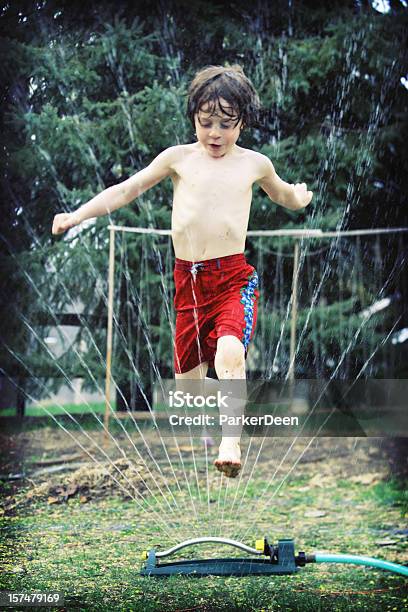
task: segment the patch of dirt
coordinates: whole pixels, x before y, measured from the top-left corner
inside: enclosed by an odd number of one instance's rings
[[[116,434],[113,438],[105,438],[103,431],[79,432],[75,434],[75,439],[61,429],[49,427],[0,438],[0,442],[6,450],[0,470],[8,486],[8,493],[5,497],[3,511],[9,512],[18,506],[41,500],[53,504],[63,503],[72,498],[79,498],[82,503],[114,494],[127,498],[142,496],[157,491],[158,484],[172,486],[185,469],[189,477],[194,478],[195,469],[200,479],[206,478],[204,448],[199,440],[195,441],[194,468],[191,447],[185,439],[175,446],[174,439],[161,440],[153,429],[145,431],[143,440],[137,432]],[[384,441],[380,439],[360,438],[318,438],[312,441],[302,438],[293,443],[290,438],[265,439],[253,437],[246,471],[248,475],[261,448],[254,475],[268,479],[275,473],[279,477],[289,473],[293,476],[308,476],[315,486],[322,487],[339,478],[370,485],[390,476],[390,463]],[[219,477],[212,464],[217,452],[217,444],[209,449],[209,476],[211,483]],[[19,487],[24,487],[24,496],[15,501]],[[243,461],[248,447],[247,438],[243,443]],[[172,461],[170,465],[165,452]]]
[[[33,487],[26,495],[27,499],[47,500],[49,504],[66,502],[70,497],[78,496],[83,504],[93,498],[100,498],[111,494],[115,491],[119,491],[129,497],[127,491],[131,491],[135,495],[142,493],[147,489],[146,481],[149,477],[143,465],[132,464],[124,459],[119,459],[111,463],[107,463],[96,466],[94,464],[86,465],[65,476],[58,475],[39,485]]]

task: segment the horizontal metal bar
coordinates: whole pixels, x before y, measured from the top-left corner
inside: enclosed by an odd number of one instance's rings
[[[247,232],[247,236],[254,237],[264,237],[271,236],[282,237],[284,236],[298,238],[329,238],[353,236],[368,235],[408,232],[408,227],[400,227],[396,228],[387,228],[367,229],[343,231],[324,232],[319,229],[303,229],[281,230],[251,230]],[[167,229],[162,229],[108,225],[108,229],[117,231],[142,234],[154,234],[171,236],[171,230]]]
[[[130,233],[149,234],[167,235],[171,235],[171,230],[164,230],[152,228],[133,227],[123,226],[112,225],[108,225],[109,230],[121,231],[125,231]]]

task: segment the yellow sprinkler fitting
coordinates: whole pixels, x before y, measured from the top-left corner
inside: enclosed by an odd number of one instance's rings
[[[143,551],[142,551],[141,555],[141,559],[143,560],[147,560],[148,556],[148,552],[145,550]]]
[[[256,540],[255,544],[255,548],[256,550],[264,552],[265,548],[265,538],[260,539]]]

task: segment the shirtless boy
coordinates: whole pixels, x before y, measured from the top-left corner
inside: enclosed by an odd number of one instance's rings
[[[253,335],[256,322],[258,292],[256,270],[245,261],[244,250],[254,182],[259,184],[273,202],[291,210],[302,209],[309,204],[313,196],[304,183],[292,185],[279,178],[270,160],[264,155],[237,145],[241,130],[253,123],[259,108],[259,101],[254,87],[238,65],[228,67],[208,66],[197,73],[189,88],[188,115],[194,126],[197,142],[168,148],[157,156],[149,165],[126,180],[108,188],[72,213],[56,214],[51,233],[60,234],[87,219],[111,213],[127,204],[168,176],[173,181],[172,238],[176,259],[174,275],[175,283],[176,334],[174,359],[176,379],[196,380],[205,378],[208,367],[214,365],[219,380],[245,380],[245,360],[249,342]],[[240,437],[222,437],[216,467],[228,476],[235,477],[240,469]]]

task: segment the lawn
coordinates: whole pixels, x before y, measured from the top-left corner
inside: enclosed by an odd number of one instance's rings
[[[62,415],[68,412],[71,414],[80,415],[95,412],[99,414],[103,414],[105,410],[105,404],[103,403],[90,402],[85,405],[83,404],[68,404],[63,406],[53,406],[41,407],[41,405],[30,405],[25,408],[25,417],[47,417],[51,414],[55,416]],[[16,413],[16,408],[4,408],[0,410],[0,417],[14,417]]]
[[[1,440],[5,449],[2,468],[5,492],[1,521],[4,565],[0,588],[19,592],[60,591],[65,597],[65,609],[169,611],[255,610],[337,610],[398,611],[407,608],[406,578],[370,568],[332,564],[309,564],[295,575],[271,577],[144,578],[137,575],[142,566],[141,552],[154,546],[164,549],[185,539],[205,535],[241,536],[249,546],[265,534],[272,543],[283,537],[294,537],[297,551],[324,551],[364,554],[400,563],[408,563],[406,518],[408,498],[402,482],[391,473],[387,449],[381,440],[320,438],[305,450],[307,440],[299,440],[283,462],[290,439],[266,440],[254,472],[252,468],[261,440],[253,440],[241,481],[224,479],[212,467],[212,454],[207,463],[199,441],[194,441],[194,457],[190,439],[177,448],[172,440],[165,440],[169,463],[154,430],[145,426],[143,434],[158,464],[144,462],[145,447],[132,421],[112,429],[114,441],[103,447],[103,433],[88,423],[82,432],[63,422],[72,437],[54,423],[14,425]],[[183,553],[190,557],[245,555],[228,548],[208,545]]]

